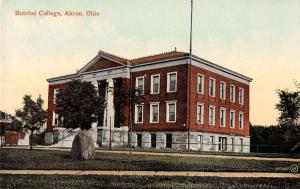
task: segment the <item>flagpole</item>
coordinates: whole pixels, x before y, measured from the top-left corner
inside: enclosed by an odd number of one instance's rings
[[[187,102],[188,106],[187,109],[188,114],[187,118],[188,134],[188,151],[190,151],[190,122],[191,124],[190,117],[190,99],[191,89],[190,85],[191,81],[191,72],[192,56],[192,36],[193,12],[193,0],[191,0],[191,9],[190,26],[190,43],[189,54],[189,58],[188,75],[188,99],[187,97],[188,103]]]
[[[191,0],[191,10],[190,25],[190,47],[189,52],[190,50],[189,54],[190,52],[190,62],[191,64],[192,56],[192,36],[193,22],[193,0]]]

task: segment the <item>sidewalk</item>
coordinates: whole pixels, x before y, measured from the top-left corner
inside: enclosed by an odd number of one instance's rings
[[[118,171],[84,170],[80,171],[76,170],[0,170],[0,174],[39,174],[50,175],[54,174],[65,175],[104,175],[127,176],[175,176],[198,177],[238,177],[267,178],[296,178],[300,179],[300,174],[286,173],[269,173],[261,172],[253,173],[255,172],[250,173],[246,172],[197,172],[181,171],[183,172],[167,171]]]

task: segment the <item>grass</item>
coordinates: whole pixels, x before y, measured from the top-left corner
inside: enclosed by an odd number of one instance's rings
[[[239,153],[227,151],[228,152],[224,152],[200,151],[194,151],[182,150],[180,151],[172,149],[155,149],[149,148],[151,149],[145,148],[132,148],[132,151],[139,152],[150,152],[169,153],[176,153],[195,154],[199,154],[199,153],[207,155],[215,155],[230,156],[249,157],[258,157],[277,158],[285,158],[298,159],[300,158],[300,154],[292,154],[272,153],[258,153],[254,152],[248,153]],[[115,150],[118,151],[129,151],[129,148],[114,148],[113,151]],[[101,148],[98,148],[102,150],[107,150],[107,148],[103,148],[105,147]]]
[[[281,161],[253,160],[230,159],[214,158],[178,157],[159,156],[141,155],[134,155],[130,156],[126,154],[102,153],[96,153],[96,157],[95,160],[83,161],[75,161],[70,158],[70,152],[62,151],[31,150],[21,149],[0,149],[0,169],[36,169],[48,170],[52,169],[63,170],[119,170],[138,171],[142,170],[147,171],[212,171],[219,172],[217,171],[237,172],[289,172],[288,168],[293,162]]]
[[[141,177],[139,176],[112,176],[108,175],[104,176],[86,175],[16,175],[1,175],[0,180],[0,188],[20,188],[27,189],[25,188],[37,189],[41,188],[50,189],[58,189],[79,188],[83,189],[104,188],[135,188],[139,189],[144,188],[206,188],[210,189],[221,188],[251,188],[255,189],[260,188],[264,189],[265,188],[298,188],[300,184],[300,179],[272,178],[233,178],[211,177],[168,177],[158,176],[160,177],[146,176]]]

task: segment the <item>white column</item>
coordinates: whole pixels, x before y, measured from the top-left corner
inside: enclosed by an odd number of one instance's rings
[[[110,78],[107,80],[108,84],[108,88],[109,90],[107,94],[107,111],[106,109],[107,113],[107,127],[110,127],[110,123],[111,124],[111,128],[114,128],[114,119],[115,113],[114,108],[114,104],[113,99],[114,101],[113,91],[110,89],[113,89],[114,85],[113,79]]]
[[[93,142],[95,147],[99,147],[97,143],[97,139],[98,133],[97,128],[98,122],[94,122],[93,124],[92,122],[92,127],[90,131],[93,137]],[[98,94],[98,83],[97,81],[93,81],[92,84],[93,84],[95,89],[97,92]]]
[[[92,84],[93,84],[96,91],[98,92],[98,82],[97,81],[93,81]]]

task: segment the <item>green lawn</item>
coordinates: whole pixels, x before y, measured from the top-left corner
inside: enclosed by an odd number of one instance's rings
[[[222,188],[251,188],[255,189],[260,188],[299,188],[300,183],[300,179],[267,178],[232,178],[210,177],[168,177],[158,176],[160,177],[146,176],[141,177],[139,176],[113,176],[77,175],[0,175],[0,188],[10,189],[11,188],[20,188],[24,189],[28,188],[33,189],[38,189],[42,188],[49,189],[57,189],[78,188],[83,189],[104,188],[108,189],[115,188],[134,188],[138,189],[145,188],[203,188],[209,189]]]
[[[95,160],[85,161],[73,161],[70,157],[70,152],[62,151],[31,150],[19,149],[0,149],[0,169],[42,169],[49,170],[47,169],[70,170],[134,170],[157,171],[215,171],[250,172],[290,172],[286,169],[282,169],[282,167],[289,167],[293,162],[279,161],[253,160],[224,159],[214,158],[177,157],[141,155],[134,155],[130,156],[125,154],[101,153],[97,153]]]

